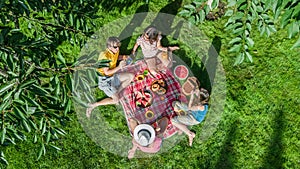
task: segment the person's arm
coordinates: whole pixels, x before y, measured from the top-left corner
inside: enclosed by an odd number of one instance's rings
[[[188,109],[193,111],[200,110],[204,110],[204,106],[200,105],[196,106],[192,106]]]
[[[137,42],[136,42],[133,48],[132,53],[135,57],[135,55],[136,51],[139,45]]]
[[[191,96],[189,102],[188,107],[190,110],[194,101],[194,91],[195,93],[194,89],[191,93]]]
[[[161,38],[158,38],[157,45],[157,47],[159,50],[167,52],[168,51],[173,51],[179,49],[179,47],[177,46],[167,47],[163,47],[161,44]]]
[[[135,141],[133,137],[132,141],[133,145],[132,150],[131,148],[128,152],[128,159],[132,159],[133,158],[136,151],[138,147],[136,142]]]
[[[127,60],[125,59],[129,56],[125,55],[119,55],[118,58],[118,60]]]
[[[162,51],[166,51],[169,49],[167,47],[163,47],[161,44],[161,38],[158,38],[156,47],[160,50]]]
[[[110,69],[107,67],[103,68],[104,74],[106,75],[110,75],[115,73],[121,69],[126,65],[126,63],[123,59],[122,61],[120,61],[119,65],[116,67],[112,69]]]

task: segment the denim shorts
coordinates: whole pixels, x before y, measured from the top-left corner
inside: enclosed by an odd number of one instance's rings
[[[179,123],[190,126],[192,125],[196,125],[200,123],[200,122],[197,121],[192,114],[188,114],[186,115],[176,116],[171,119],[172,123],[177,122],[175,123]]]
[[[114,76],[99,76],[98,79],[98,85],[99,89],[101,89],[108,97],[112,97],[117,91],[121,84],[119,77],[121,75],[117,74],[112,75]]]

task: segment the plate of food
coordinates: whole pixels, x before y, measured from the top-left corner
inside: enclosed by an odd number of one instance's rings
[[[144,90],[136,92],[135,96],[135,100],[136,106],[144,108],[149,107],[152,103],[153,97],[150,91],[146,90]]]
[[[162,79],[156,79],[158,80],[154,80],[151,85],[151,90],[159,95],[162,95],[166,93],[167,91],[167,87],[166,82]]]
[[[175,77],[180,80],[184,80],[188,77],[189,73],[189,71],[187,67],[183,65],[177,65],[174,69],[173,74],[174,72]]]

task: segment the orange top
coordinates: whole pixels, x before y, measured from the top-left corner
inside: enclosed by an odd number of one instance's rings
[[[117,62],[119,54],[119,50],[118,52],[114,54],[107,48],[105,51],[100,53],[98,60],[103,60],[105,59],[110,60],[109,65],[109,69],[112,69],[116,67]],[[112,76],[112,74],[108,75],[105,74],[103,70],[103,68],[98,68],[97,70],[99,71],[101,75],[106,76]]]

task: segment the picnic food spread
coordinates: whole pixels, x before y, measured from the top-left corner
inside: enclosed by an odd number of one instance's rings
[[[127,120],[132,118],[137,120],[141,124],[149,124],[151,125],[157,123],[157,120],[164,117],[167,119],[164,123],[165,127],[154,129],[158,132],[159,131],[161,137],[166,138],[170,137],[175,134],[179,130],[173,126],[170,120],[173,116],[184,115],[187,113],[183,111],[177,112],[179,113],[174,112],[172,105],[173,101],[187,102],[186,96],[190,95],[191,90],[198,86],[197,78],[188,78],[189,72],[187,68],[183,65],[175,66],[174,70],[168,69],[162,72],[158,72],[154,75],[148,71],[147,65],[143,61],[139,61],[126,67],[121,71],[128,72],[133,72],[135,75],[134,81],[122,92],[122,96],[120,98],[120,102],[122,106]],[[182,86],[179,81],[177,81],[184,78]]]

